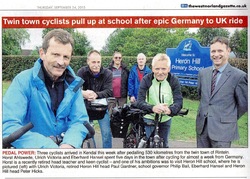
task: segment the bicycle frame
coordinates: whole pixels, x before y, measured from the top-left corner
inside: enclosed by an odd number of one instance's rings
[[[148,143],[149,148],[163,148],[164,146],[164,140],[163,138],[159,136],[159,123],[160,123],[162,118],[164,114],[155,114],[155,120],[150,124],[145,124],[148,125],[153,125],[155,126],[153,132],[151,134],[149,139],[147,143]],[[188,114],[189,110],[187,109],[181,109],[178,113],[177,115],[182,117]]]
[[[147,112],[139,109],[134,106],[132,106],[126,105],[115,110],[115,113],[112,113],[111,117],[111,121],[112,121],[112,117],[116,118],[119,117],[124,120],[120,121],[116,119],[112,122],[119,123],[115,125],[114,124],[115,128],[112,130],[112,135],[116,137],[123,138],[123,147],[126,148],[163,148],[164,146],[164,139],[160,137],[159,132],[159,124],[161,121],[161,119],[164,114],[158,115],[160,114],[155,114],[155,120],[150,123],[145,123],[144,120],[144,115],[148,113]],[[148,125],[154,126],[154,129],[152,133],[149,138],[146,137],[145,126]],[[188,110],[184,109],[183,109],[176,115],[183,116],[188,114]],[[130,127],[126,127],[126,132],[125,134],[123,130],[121,132],[120,128],[124,129],[123,126],[124,122],[129,123],[128,126]],[[121,134],[123,135],[118,135],[114,133],[113,132],[119,129]],[[120,126],[118,125],[121,124]]]
[[[135,134],[134,139],[134,144],[133,148],[163,148],[164,146],[164,140],[159,134],[159,124],[164,114],[155,114],[155,120],[150,123],[145,123],[143,120],[145,113],[144,111],[140,110],[140,119],[138,123],[131,123],[132,127],[130,131],[128,131],[128,133],[127,138],[131,133]],[[146,129],[144,129],[146,125],[150,126],[154,126],[153,132],[151,133],[149,138],[146,137],[145,130]],[[182,116],[187,115],[189,111],[188,109],[181,109],[177,115]],[[143,130],[144,132],[140,132],[140,130]],[[125,148],[127,147],[124,144]]]
[[[163,148],[163,144],[164,140],[163,138],[159,136],[159,122],[161,122],[162,115],[159,116],[159,114],[156,114],[155,117],[154,126],[155,126],[153,131],[150,136],[149,141],[149,148]]]

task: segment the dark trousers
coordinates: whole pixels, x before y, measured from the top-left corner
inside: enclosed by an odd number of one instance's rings
[[[230,148],[231,146],[231,141],[215,141],[210,138],[208,134],[207,123],[207,117],[205,120],[205,123],[203,131],[201,134],[197,134],[197,148]]]

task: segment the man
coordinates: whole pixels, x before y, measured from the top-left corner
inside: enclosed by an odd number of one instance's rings
[[[151,123],[155,119],[155,115],[158,114],[162,115],[159,125],[159,133],[160,137],[164,139],[163,147],[168,147],[168,138],[170,131],[171,121],[171,117],[177,114],[181,109],[183,104],[183,98],[181,92],[181,87],[179,81],[177,77],[170,73],[170,66],[171,62],[169,57],[165,54],[157,54],[152,61],[152,69],[153,73],[147,74],[149,75],[144,76],[141,82],[138,96],[138,100],[137,104],[139,108],[149,113],[154,113],[150,114],[144,116],[144,121],[147,123]],[[145,129],[147,138],[149,138],[154,129],[154,126],[147,126],[146,124]]]
[[[137,56],[137,64],[133,65],[130,71],[128,81],[128,93],[131,104],[132,103],[136,102],[138,95],[140,84],[141,81],[143,77],[144,76],[150,73],[151,73],[151,69],[148,66],[144,65],[146,64],[146,57],[143,53],[139,53]]]
[[[237,121],[248,109],[247,75],[246,73],[231,66],[228,62],[230,51],[228,38],[222,37],[216,37],[211,41],[210,52],[211,59],[213,62],[213,66],[200,71],[198,75],[198,93],[200,97],[200,103],[196,121],[197,143],[197,147],[202,148],[227,148],[231,147],[231,142],[239,137]]]
[[[72,55],[74,42],[72,37],[67,31],[60,29],[55,29],[46,34],[43,40],[42,48],[39,51],[40,57],[35,63],[33,68],[24,71],[17,75],[12,82],[3,99],[3,137],[7,136],[18,129],[22,126],[30,122],[35,126],[12,144],[16,148],[80,148],[85,137],[88,131],[84,126],[83,123],[88,120],[87,112],[81,95],[81,91],[80,87],[83,82],[81,78],[75,76],[74,72],[69,65]],[[62,142],[58,146],[52,139],[58,138],[56,137],[65,132]]]
[[[87,103],[93,101],[96,99],[112,97],[112,72],[109,70],[102,67],[101,64],[102,60],[101,59],[101,55],[98,51],[94,50],[93,50],[88,53],[87,58],[87,65],[89,66],[85,66],[79,69],[77,73],[79,77],[81,77],[84,81],[82,92],[82,94],[85,100],[86,104],[89,104]],[[105,110],[103,114],[101,112],[88,110],[88,113],[91,121],[96,120],[98,120],[99,125],[101,130],[102,138],[103,148],[112,148],[112,135],[110,127],[110,119],[109,115],[108,110]]]
[[[113,97],[115,97],[115,103],[111,105],[113,105],[122,106],[127,103],[128,84],[128,82],[129,70],[128,70],[126,65],[122,62],[122,54],[119,52],[114,52],[112,61],[109,66],[109,68],[113,73],[112,90],[113,88]]]

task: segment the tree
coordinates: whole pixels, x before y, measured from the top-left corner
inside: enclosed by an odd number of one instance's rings
[[[131,37],[128,37],[123,49],[126,53],[127,55],[134,56],[141,52],[145,54],[147,56],[153,56],[161,52],[165,52],[166,46],[167,45],[164,36],[165,38],[167,34],[166,29],[159,29],[151,28],[149,29],[135,29]]]
[[[175,29],[153,28],[137,28],[135,29],[117,29],[109,36],[105,46],[101,52],[107,55],[111,55],[115,50],[119,51],[123,53],[123,55],[130,56],[135,56],[139,53],[143,53],[147,56],[153,56],[159,53],[165,53],[166,48],[171,48],[175,47],[183,40],[188,37],[195,36],[189,32],[187,28]]]
[[[3,43],[2,50],[2,55],[19,55],[22,53],[21,46],[22,45],[24,45],[26,41],[30,41],[30,36],[26,29],[2,29],[2,45]]]
[[[89,42],[85,33],[83,31],[82,33],[72,28],[65,28],[64,30],[68,31],[72,36],[74,40],[74,50],[73,54],[76,56],[81,56],[86,55],[88,51],[93,49],[94,48],[90,46],[90,42]],[[50,31],[54,29],[52,28],[45,28],[42,33],[42,37],[43,37]]]
[[[227,29],[219,28],[200,28],[199,30],[198,28],[197,35],[198,41],[199,41],[201,45],[206,47],[210,46],[210,43],[214,37],[219,36],[223,36],[228,38],[230,34],[228,30]]]
[[[244,28],[241,30],[236,29],[230,38],[230,43],[229,45],[232,51],[235,53],[236,57],[241,58],[246,58],[246,59],[248,58],[248,54],[247,47],[248,47],[247,42],[247,28]]]
[[[50,31],[56,28],[45,28],[46,29],[43,29],[42,33],[42,37],[43,39],[45,35]],[[71,34],[75,33],[74,32],[74,29],[72,28],[65,28],[63,29],[67,31]]]
[[[107,39],[105,46],[102,48],[101,53],[104,55],[113,55],[114,52],[117,51],[123,52],[123,50],[122,50],[127,40],[127,38],[131,36],[134,29],[127,28],[125,29],[121,29],[117,28],[113,33],[111,33]]]
[[[71,34],[73,34],[74,42],[75,40],[74,51],[74,55],[81,56],[86,55],[88,52],[89,51],[93,49],[94,48],[90,46],[90,42],[89,42],[85,33],[86,32],[82,32],[82,33],[78,31],[76,31]]]

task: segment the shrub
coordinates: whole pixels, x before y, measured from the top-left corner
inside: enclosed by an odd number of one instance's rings
[[[7,81],[11,81],[17,74],[26,69],[32,68],[35,62],[35,61],[40,57],[35,55],[33,56],[3,56],[2,65],[2,79]],[[83,66],[87,65],[86,61],[87,57],[85,56],[73,56],[70,65],[73,69],[75,72]],[[247,74],[248,70],[248,61],[249,60],[245,59],[233,58],[235,59],[229,59],[229,63],[233,66],[234,66],[246,72]],[[197,99],[197,88],[195,87],[182,86],[182,92],[184,97],[191,99]],[[130,56],[124,56],[123,58],[123,62],[128,65],[129,70],[136,62],[136,57]],[[111,61],[112,57],[110,56],[102,56],[102,63],[104,67],[108,67]],[[148,57],[150,58],[147,58],[147,64],[151,69],[151,65],[152,57]]]
[[[16,75],[22,71],[27,69],[32,68],[35,62],[35,61],[40,57],[36,55],[32,56],[23,56],[19,55],[21,56],[3,56],[2,67],[2,79],[5,80],[9,80],[11,81]],[[86,56],[73,56],[70,65],[75,72],[83,66],[87,65]],[[136,57],[124,56],[123,59],[124,63],[126,63],[129,69],[136,63]],[[104,67],[108,67],[111,61],[112,57],[110,56],[102,56],[102,63]],[[150,59],[148,60],[146,64],[150,66],[152,58],[148,58]]]

